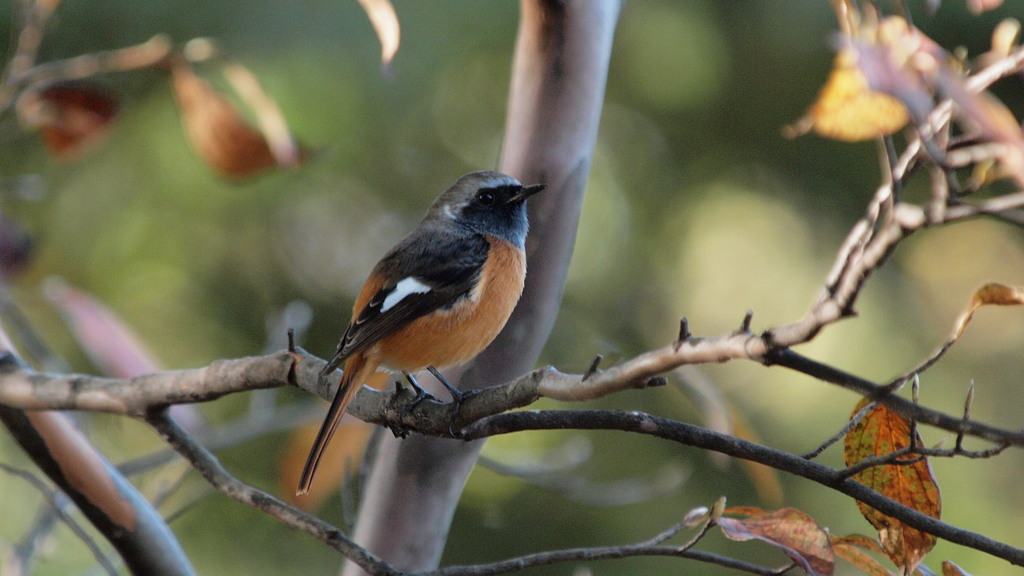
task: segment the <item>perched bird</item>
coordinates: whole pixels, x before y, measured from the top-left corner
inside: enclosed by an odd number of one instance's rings
[[[299,495],[307,493],[321,458],[344,413],[360,387],[378,370],[402,371],[415,387],[411,373],[427,367],[458,398],[460,393],[442,378],[436,368],[464,363],[486,348],[503,328],[523,292],[526,267],[524,244],[528,229],[525,200],[545,188],[544,184],[526,186],[507,175],[490,170],[465,174],[435,200],[418,226],[380,260],[368,277],[356,299],[351,320],[332,358],[319,375],[322,381],[344,364],[340,385],[308,457],[298,488]]]

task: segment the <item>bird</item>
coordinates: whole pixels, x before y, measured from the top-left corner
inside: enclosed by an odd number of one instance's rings
[[[493,170],[466,173],[434,200],[417,226],[382,257],[370,273],[355,300],[351,319],[334,354],[319,374],[322,383],[343,365],[340,384],[301,473],[297,494],[308,493],[321,458],[350,402],[365,382],[379,370],[401,372],[417,391],[417,402],[423,393],[412,374],[425,368],[435,375],[459,401],[461,393],[444,379],[437,369],[465,363],[485,349],[503,328],[523,293],[526,270],[525,241],[529,227],[525,201],[546,188],[545,184],[524,185],[511,176]]]

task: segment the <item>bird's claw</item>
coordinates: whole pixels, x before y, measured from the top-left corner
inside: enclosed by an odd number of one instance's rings
[[[415,396],[403,406],[399,414],[398,422],[404,422],[406,415],[418,405],[425,400],[430,400],[440,402],[438,398],[424,389],[418,383],[412,375],[407,374],[405,377],[415,391]],[[406,438],[409,433],[408,427],[401,425],[388,425],[395,437]]]

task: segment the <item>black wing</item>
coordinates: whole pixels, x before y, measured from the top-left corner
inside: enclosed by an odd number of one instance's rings
[[[377,341],[420,317],[439,309],[449,307],[470,293],[479,280],[489,252],[489,244],[483,236],[443,234],[435,230],[430,234],[413,234],[406,238],[378,263],[373,273],[385,279],[384,284],[352,321],[341,341],[331,365],[335,368],[348,356],[367,348]],[[386,310],[382,311],[385,300],[402,280],[412,277],[430,289],[422,293],[410,293]]]

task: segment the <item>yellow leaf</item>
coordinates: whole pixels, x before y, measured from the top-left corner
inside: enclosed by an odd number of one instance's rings
[[[910,119],[907,109],[897,98],[871,89],[868,80],[858,67],[856,53],[851,47],[842,49],[836,56],[833,69],[818,98],[805,117],[790,129],[790,135],[800,135],[812,129],[821,136],[843,141],[854,142],[867,140],[894,133],[906,125]]]
[[[1007,57],[1010,53],[1016,43],[1020,33],[1021,26],[1020,22],[1012,18],[1008,18],[1000,22],[993,32],[991,44],[991,52],[999,57]]]

